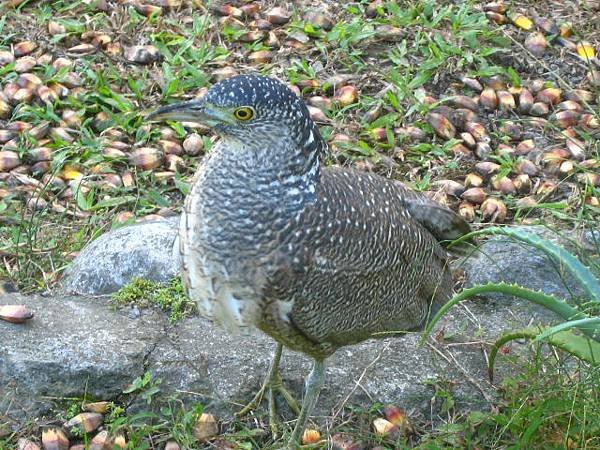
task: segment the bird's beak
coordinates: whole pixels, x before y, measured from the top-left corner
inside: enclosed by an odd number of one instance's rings
[[[203,100],[193,100],[189,101],[177,103],[161,107],[146,116],[146,120],[157,121],[161,121],[168,120],[200,123],[209,126],[213,126],[225,122],[231,122],[222,110],[216,108]]]

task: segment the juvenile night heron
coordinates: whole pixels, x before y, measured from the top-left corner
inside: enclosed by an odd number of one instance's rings
[[[180,230],[184,283],[189,297],[199,302],[200,310],[230,330],[253,325],[279,342],[266,382],[247,409],[257,406],[263,393],[269,390],[271,420],[274,416],[273,388],[281,392],[293,407],[293,400],[281,385],[278,369],[282,346],[305,353],[315,360],[307,380],[304,400],[288,446],[295,447],[324,382],[324,360],[342,346],[358,343],[369,338],[420,329],[429,316],[450,297],[453,285],[447,257],[437,240],[454,239],[470,229],[458,215],[395,181],[349,169],[321,167],[327,146],[302,100],[278,80],[254,75],[241,75],[215,84],[204,98],[162,107],[148,117],[154,120],[165,119],[198,122],[210,126],[222,137],[199,167],[185,204]]]

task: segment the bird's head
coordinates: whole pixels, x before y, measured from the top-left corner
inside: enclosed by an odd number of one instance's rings
[[[267,146],[271,143],[276,145],[284,140],[293,144],[307,156],[312,153],[323,151],[325,145],[303,101],[299,98],[283,83],[272,78],[255,75],[240,75],[216,83],[203,98],[169,105],[159,108],[148,116],[149,120],[177,120],[200,123],[209,126],[226,139],[231,139],[241,142]]]

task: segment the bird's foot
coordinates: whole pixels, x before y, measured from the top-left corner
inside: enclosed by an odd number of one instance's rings
[[[282,352],[282,345],[278,343],[269,372],[264,382],[252,400],[234,416],[241,417],[258,408],[266,393],[268,397],[269,409],[269,423],[270,429],[274,437],[279,436],[279,422],[277,417],[276,394],[280,394],[293,412],[298,415],[300,414],[300,408],[298,403],[290,392],[283,386],[279,371],[279,365]]]
[[[269,408],[269,424],[271,432],[275,438],[280,432],[279,427],[280,423],[277,416],[276,395],[281,395],[292,411],[298,415],[301,411],[298,403],[291,393],[283,386],[279,373],[275,373],[267,378],[252,400],[243,408],[234,415],[238,418],[246,415],[260,406],[262,399],[266,396],[268,400]]]

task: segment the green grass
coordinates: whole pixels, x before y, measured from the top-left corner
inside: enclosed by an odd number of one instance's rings
[[[183,287],[179,278],[173,280],[168,283],[159,283],[138,278],[134,278],[128,285],[122,288],[112,296],[112,301],[114,305],[119,306],[134,305],[141,308],[153,307],[157,307],[164,311],[168,312],[171,323],[175,323],[185,317],[193,313],[196,308],[195,303],[190,300],[183,292]]]

